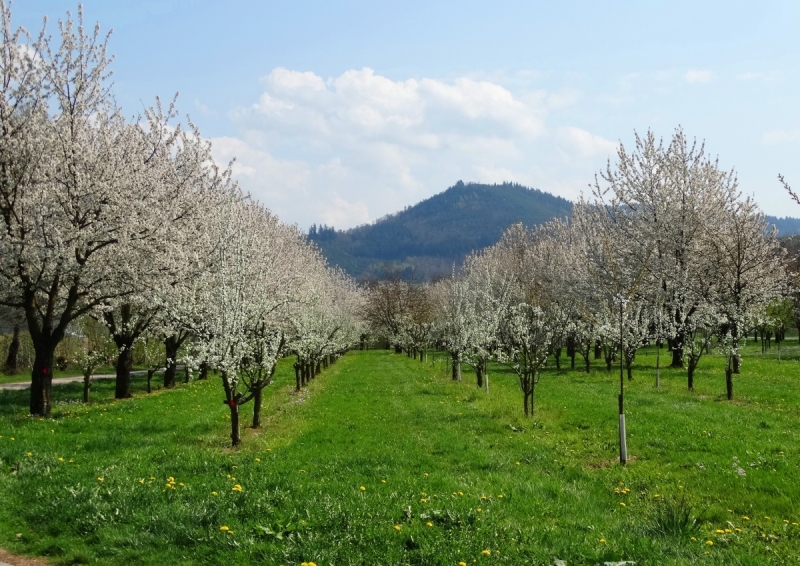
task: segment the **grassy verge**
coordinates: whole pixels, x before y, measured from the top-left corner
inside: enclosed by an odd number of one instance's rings
[[[720,358],[704,358],[697,373],[695,393],[686,392],[685,371],[664,370],[661,389],[654,389],[654,350],[639,353],[632,382],[625,382],[631,461],[624,469],[617,464],[617,372],[594,366],[591,374],[547,369],[537,389],[535,418],[521,416],[522,399],[511,374],[498,367],[490,368],[490,394],[477,390],[468,371],[462,384],[449,381],[444,363],[426,364],[383,351],[352,352],[326,371],[298,396],[293,393],[291,359],[283,361],[266,396],[264,430],[246,432],[241,450],[228,450],[227,411],[217,379],[144,396],[144,378],[134,378],[135,399],[113,402],[113,382],[97,382],[93,405],[79,405],[80,383],[57,388],[54,418],[43,420],[27,418],[25,392],[0,392],[0,547],[50,557],[55,563],[154,564],[392,564],[552,564],[555,558],[582,565],[622,559],[644,564],[784,564],[800,562],[800,441],[798,434],[800,346],[783,344],[780,364],[774,347],[764,356],[748,346],[741,376],[735,376],[735,402],[724,401],[724,375]]]

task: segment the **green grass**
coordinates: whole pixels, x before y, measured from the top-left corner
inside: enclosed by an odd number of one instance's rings
[[[618,373],[596,366],[591,374],[547,369],[536,390],[536,418],[522,417],[522,399],[512,375],[493,365],[489,395],[477,389],[469,371],[461,384],[449,381],[444,363],[426,364],[384,351],[352,352],[324,372],[300,395],[293,394],[291,360],[283,360],[265,399],[265,425],[262,431],[245,430],[243,448],[228,449],[229,422],[220,384],[216,378],[145,396],[143,377],[134,378],[135,399],[113,402],[113,381],[97,382],[92,406],[80,405],[80,383],[56,388],[53,418],[43,420],[27,417],[27,392],[0,392],[0,546],[16,552],[50,557],[54,563],[153,564],[372,564],[552,564],[556,558],[571,564],[595,564],[613,560],[634,560],[639,564],[787,564],[800,562],[800,437],[798,433],[800,346],[783,344],[780,365],[774,348],[764,356],[748,345],[741,375],[735,377],[735,402],[726,402],[722,360],[715,356],[702,359],[693,394],[685,390],[685,371],[663,370],[661,389],[654,389],[654,350],[642,351],[637,357],[633,382],[625,382],[630,464],[618,465],[617,407]]]

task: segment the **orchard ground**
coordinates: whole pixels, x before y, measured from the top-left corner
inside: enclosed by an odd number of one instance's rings
[[[13,552],[46,557],[54,564],[302,564],[497,564],[601,564],[605,561],[632,560],[638,564],[800,564],[800,348],[795,340],[783,343],[780,364],[775,346],[763,356],[755,345],[747,346],[741,375],[735,377],[735,401],[726,401],[722,358],[712,355],[701,360],[694,393],[686,391],[685,371],[663,370],[660,390],[654,387],[654,348],[638,353],[632,382],[625,381],[629,452],[632,458],[625,468],[618,464],[617,405],[619,374],[593,361],[592,374],[548,368],[537,385],[535,418],[522,417],[522,398],[512,374],[491,366],[489,395],[475,387],[473,374],[465,370],[462,384],[450,381],[445,363],[424,363],[385,351],[351,352],[294,395],[292,359],[283,359],[265,398],[263,430],[245,430],[242,448],[229,450],[228,411],[218,378],[145,395],[143,377],[134,377],[134,399],[113,401],[113,381],[96,382],[91,406],[80,404],[81,383],[57,387],[52,419],[28,418],[28,392],[0,392],[0,546]]]

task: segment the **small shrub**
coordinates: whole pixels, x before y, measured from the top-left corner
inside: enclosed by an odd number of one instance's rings
[[[655,536],[677,538],[687,538],[698,532],[699,528],[698,518],[694,515],[692,505],[686,501],[683,495],[680,500],[674,500],[664,499],[659,502],[646,528],[648,535]]]

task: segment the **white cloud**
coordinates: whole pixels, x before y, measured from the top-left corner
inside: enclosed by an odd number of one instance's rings
[[[711,81],[715,76],[712,71],[704,70],[690,70],[685,73],[684,78],[685,81],[691,83],[707,83]]]
[[[601,156],[605,157],[616,153],[618,144],[582,129],[575,127],[567,127],[559,129],[558,134],[559,143],[562,148],[567,150],[572,154],[576,154],[585,158],[590,157]]]
[[[327,80],[313,73],[276,68],[263,80],[264,91],[254,104],[236,110],[230,115],[239,133],[238,137],[214,140],[215,154],[222,162],[237,154],[236,174],[241,184],[287,221],[305,226],[321,222],[344,228],[377,218],[445,189],[459,179],[484,181],[520,180],[527,146],[546,135],[544,120],[550,108],[561,108],[577,101],[577,93],[570,91],[552,94],[541,92],[536,96],[517,96],[499,83],[462,77],[447,81],[430,78],[395,80],[376,74],[372,69],[349,70]]]

